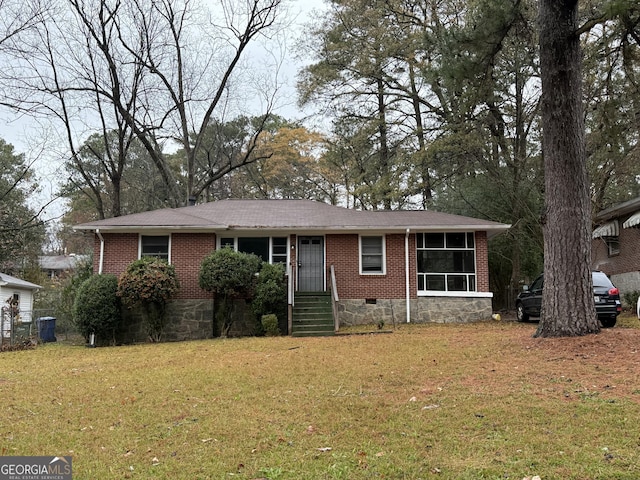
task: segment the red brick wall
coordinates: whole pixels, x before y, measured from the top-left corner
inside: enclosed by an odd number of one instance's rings
[[[329,267],[334,264],[337,280],[339,298],[352,299],[376,298],[387,299],[396,299],[405,298],[405,234],[386,234],[386,275],[359,275],[359,234],[333,234],[325,236],[327,276],[329,278]],[[175,267],[181,286],[178,299],[191,299],[212,298],[209,294],[198,287],[198,274],[201,260],[215,248],[216,236],[212,233],[173,233],[171,240],[171,260]],[[139,234],[103,233],[105,244],[103,272],[120,275],[130,263],[138,258]],[[477,232],[476,240],[477,291],[489,292],[489,284],[487,240],[485,232]],[[410,234],[409,240],[410,298],[417,298],[415,234]],[[96,235],[94,246],[94,271],[98,271],[100,241]],[[296,263],[296,248],[291,253],[291,262],[294,267]],[[290,240],[294,246],[297,238],[293,234]]]
[[[476,290],[479,292],[490,292],[489,285],[488,256],[488,242],[486,232],[476,232],[475,236],[476,250]]]
[[[210,294],[200,289],[198,285],[198,273],[202,259],[216,248],[216,236],[212,233],[172,233],[171,238],[171,261],[175,268],[181,287],[177,299],[192,299],[213,298]],[[104,256],[103,273],[110,273],[119,276],[130,263],[138,259],[139,245],[139,235],[126,233],[103,233],[104,243]],[[98,272],[100,255],[100,241],[96,234],[94,245],[94,272]]]
[[[405,234],[386,235],[386,275],[359,275],[359,237],[357,233],[348,235],[326,235],[327,268],[334,264],[339,297],[347,299],[378,298],[391,299],[406,298],[405,281]],[[476,279],[478,292],[489,292],[488,245],[486,232],[477,232],[475,236],[476,248]],[[410,295],[412,299],[417,297],[416,247],[415,240],[415,234],[409,234],[409,245]]]
[[[171,239],[171,261],[175,268],[181,286],[177,299],[192,299],[213,298],[211,294],[201,289],[198,285],[198,279],[200,267],[202,260],[216,248],[216,236],[212,233],[207,234],[201,233],[173,233]]]
[[[347,234],[345,235],[326,235],[327,268],[334,264],[339,297],[349,299],[380,298],[384,299],[405,298],[405,235],[401,234],[386,235],[386,275],[359,275],[359,234]],[[416,267],[415,236],[411,234],[409,245],[410,287],[411,297],[416,298]]]
[[[619,254],[611,257],[608,256],[608,249],[604,239],[600,238],[592,240],[592,268],[596,270],[600,270],[610,276],[624,273],[640,271],[640,229],[636,228],[623,228],[622,224],[628,217],[619,218],[619,240],[620,250]]]
[[[131,262],[138,259],[139,245],[139,235],[128,233],[103,233],[104,243],[104,254],[103,273],[109,273],[119,276]],[[100,238],[96,235],[94,241],[94,272],[99,272],[100,250]]]
[[[297,285],[297,277],[296,279],[297,271],[297,235],[293,234],[289,236],[289,245],[293,247],[289,249],[289,266],[288,270],[291,277],[290,281],[291,281],[293,285]]]

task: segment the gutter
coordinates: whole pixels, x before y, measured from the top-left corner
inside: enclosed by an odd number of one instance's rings
[[[438,225],[432,224],[428,226],[422,225],[402,225],[387,227],[382,227],[378,225],[324,225],[272,225],[268,226],[244,225],[174,225],[105,225],[97,227],[90,224],[73,226],[74,230],[94,230],[98,229],[114,233],[152,231],[167,231],[165,230],[208,233],[213,232],[244,232],[248,231],[257,232],[266,232],[295,231],[300,235],[311,235],[331,233],[358,232],[362,231],[393,234],[406,232],[407,228],[412,231],[437,232],[451,232],[486,231],[489,238],[504,232],[511,228],[511,224],[488,225],[484,224],[472,225]]]
[[[406,311],[406,323],[410,323],[410,283],[409,260],[409,238],[410,230],[411,229],[407,228],[405,238],[405,277]]]
[[[99,228],[98,227],[95,231],[96,235],[99,237],[100,241],[100,250],[99,259],[98,274],[102,274],[103,273],[104,253],[104,248],[105,242]]]

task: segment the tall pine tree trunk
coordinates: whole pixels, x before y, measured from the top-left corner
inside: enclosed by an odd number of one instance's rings
[[[581,50],[577,24],[578,0],[539,0],[540,53],[542,88],[542,113],[544,166],[545,170],[544,271],[545,278],[543,296],[542,314],[536,336],[546,337],[575,336],[598,332],[600,328],[596,317],[590,269],[591,231],[589,188],[586,166],[585,138],[581,89]]]

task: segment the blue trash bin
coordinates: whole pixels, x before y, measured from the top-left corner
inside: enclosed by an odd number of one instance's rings
[[[54,317],[40,317],[36,319],[36,323],[41,341],[45,343],[48,342],[56,342],[55,332],[56,318]]]

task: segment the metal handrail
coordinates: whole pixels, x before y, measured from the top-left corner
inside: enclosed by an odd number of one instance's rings
[[[332,302],[332,308],[334,320],[334,331],[338,333],[339,327],[338,302],[339,302],[334,265],[330,265],[330,286]]]

